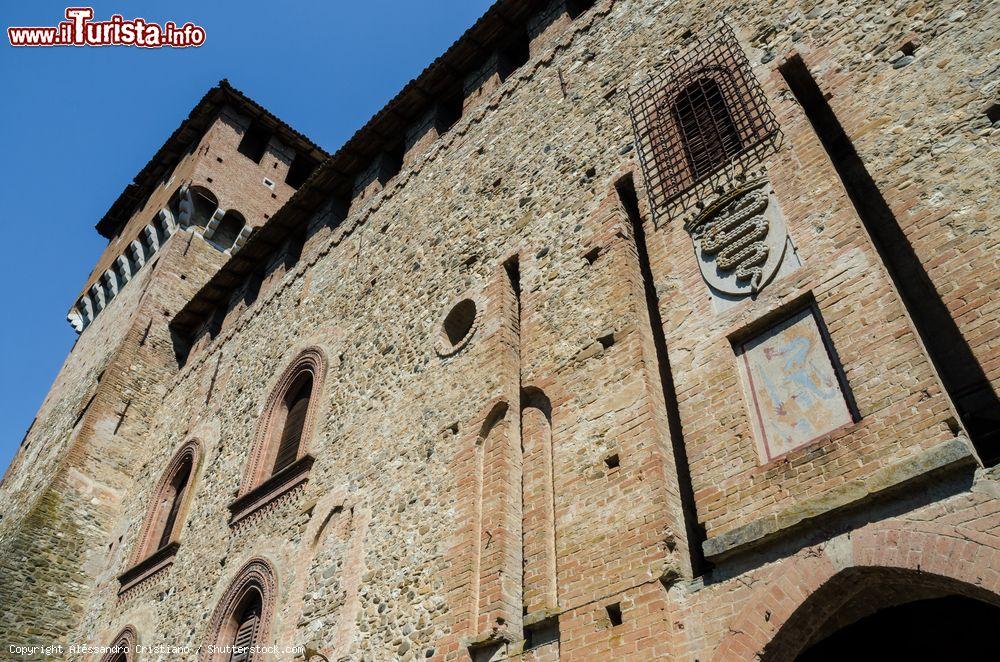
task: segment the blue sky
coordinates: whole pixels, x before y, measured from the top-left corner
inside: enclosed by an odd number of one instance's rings
[[[49,26],[62,21],[67,2],[0,0],[3,35],[0,45],[0,143],[6,153],[0,166],[3,301],[0,319],[0,473],[5,470],[76,337],[64,316],[106,243],[92,227],[127,184],[209,88],[223,77],[330,152],[337,148],[408,81],[433,60],[484,12],[492,0],[368,0],[362,3],[309,0],[281,3],[256,1],[91,2],[98,21],[117,13],[158,23],[191,21],[206,28],[206,45],[196,49],[80,48],[11,48],[5,35],[8,26]]]

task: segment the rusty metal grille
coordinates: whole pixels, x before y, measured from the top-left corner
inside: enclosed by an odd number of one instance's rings
[[[655,214],[686,190],[742,157],[761,153],[778,135],[778,125],[764,94],[732,29],[723,21],[714,26],[712,36],[699,40],[669,61],[663,69],[629,95],[637,148],[651,206]]]

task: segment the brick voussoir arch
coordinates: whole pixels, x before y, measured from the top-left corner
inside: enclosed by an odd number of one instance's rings
[[[131,625],[127,625],[116,635],[109,646],[109,650],[104,653],[100,659],[100,662],[110,662],[121,658],[117,657],[124,652],[126,662],[132,662],[135,658],[138,639],[136,628]]]
[[[849,534],[854,562],[845,568],[837,565],[824,553],[816,554],[813,547],[806,553],[781,562],[774,567],[765,582],[757,589],[727,628],[728,633],[719,645],[711,659],[721,661],[758,659],[786,622],[807,599],[844,569],[902,569],[951,580],[993,593],[1000,603],[1000,549],[971,539],[959,527],[891,520],[866,527]]]
[[[298,450],[299,458],[305,454],[315,421],[327,371],[328,362],[325,354],[319,346],[311,346],[299,352],[289,366],[285,369],[271,388],[256,428],[252,449],[240,484],[239,496],[247,495],[267,477],[265,460],[272,441],[279,405],[291,386],[306,373],[311,373],[313,382],[312,391],[313,395],[307,409],[302,434],[302,442]]]
[[[255,557],[247,561],[238,572],[216,606],[209,623],[206,640],[199,659],[203,662],[217,662],[228,658],[229,653],[222,650],[212,650],[222,648],[227,644],[220,640],[223,635],[223,629],[249,590],[255,590],[260,593],[261,603],[260,624],[255,637],[255,645],[264,646],[269,645],[272,622],[275,613],[278,586],[276,573],[271,563],[262,557]]]

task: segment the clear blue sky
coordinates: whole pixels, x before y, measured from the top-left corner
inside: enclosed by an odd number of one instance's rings
[[[76,337],[64,316],[106,243],[93,227],[127,184],[209,88],[223,77],[331,153],[486,11],[492,0],[401,0],[261,2],[257,0],[57,3],[46,0],[0,0],[2,39],[0,46],[0,141],[4,154],[0,168],[0,228],[2,235],[0,330],[0,474],[5,470]],[[129,47],[14,49],[7,42],[6,27],[55,25],[62,19],[66,5],[93,5],[96,20],[106,20],[114,13],[158,23],[191,21],[206,28],[207,40],[202,48],[149,50]]]

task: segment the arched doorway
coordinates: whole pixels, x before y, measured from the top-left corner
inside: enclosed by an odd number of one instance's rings
[[[855,567],[846,569],[833,576],[800,605],[765,647],[761,658],[769,662],[786,661],[809,662],[885,660],[890,659],[912,660],[977,659],[992,647],[993,634],[1000,625],[1000,597],[976,586],[936,574],[899,568]]]
[[[962,595],[950,595],[943,597],[922,599],[879,610],[837,630],[808,648],[796,658],[800,662],[822,662],[845,660],[960,660],[986,659],[994,649],[990,641],[1000,622],[1000,607]]]

